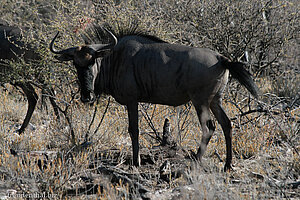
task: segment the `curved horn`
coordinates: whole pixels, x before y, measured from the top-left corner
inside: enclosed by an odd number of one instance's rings
[[[117,45],[118,41],[116,37],[112,32],[105,28],[104,29],[105,31],[109,33],[109,34],[113,40],[113,41],[110,45],[113,47]]]
[[[58,36],[59,34],[59,30],[52,40],[49,47],[51,52],[55,54],[67,54],[69,56],[73,56],[74,54],[74,50],[75,52],[76,47],[72,47],[64,50],[59,51],[54,48],[54,44],[55,40]]]
[[[101,51],[111,49],[116,46],[116,45],[118,42],[118,41],[116,37],[112,32],[105,28],[103,28],[110,36],[111,37],[113,41],[111,43],[107,44],[96,44],[88,45],[88,47],[89,47],[96,51]]]
[[[60,54],[60,52],[55,49],[54,48],[54,42],[58,35],[59,35],[59,30],[52,40],[49,47],[51,52],[56,54]]]

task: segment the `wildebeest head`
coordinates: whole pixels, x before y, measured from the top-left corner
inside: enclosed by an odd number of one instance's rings
[[[109,30],[105,29],[109,34],[113,41],[108,44],[95,44],[73,47],[59,51],[54,48],[54,42],[60,32],[58,32],[50,43],[50,48],[51,52],[57,54],[56,58],[61,61],[68,61],[73,60],[73,63],[76,69],[80,85],[81,93],[81,98],[82,102],[87,103],[93,103],[96,99],[94,91],[94,85],[96,78],[97,70],[96,59],[103,57],[108,53],[106,52],[112,50],[117,43],[117,39]]]

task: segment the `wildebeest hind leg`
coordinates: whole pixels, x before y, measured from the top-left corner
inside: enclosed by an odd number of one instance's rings
[[[129,121],[129,126],[128,130],[131,138],[132,143],[133,155],[133,164],[134,166],[138,166],[140,165],[139,150],[139,139],[138,120],[138,104],[137,102],[133,102],[129,104],[127,104],[128,115]]]
[[[213,100],[210,107],[214,115],[219,123],[220,123],[225,136],[226,146],[226,162],[224,167],[224,171],[230,170],[231,169],[232,155],[232,128],[230,120],[227,116],[223,109],[221,105],[221,99],[217,98]]]
[[[215,127],[213,122],[211,119],[210,114],[209,107],[204,105],[199,106],[194,104],[196,109],[200,124],[201,124],[202,130],[202,136],[201,143],[196,156],[198,160],[200,160],[201,162],[202,157],[204,154],[206,150],[208,144],[212,136],[215,129]]]
[[[37,103],[38,97],[34,89],[30,83],[17,83],[16,85],[20,87],[23,91],[25,94],[27,98],[28,103],[28,107],[26,115],[24,120],[22,124],[20,129],[17,131],[19,134],[23,133],[25,129],[28,125],[33,113]]]

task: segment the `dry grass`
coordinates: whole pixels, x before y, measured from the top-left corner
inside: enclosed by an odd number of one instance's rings
[[[233,142],[234,160],[234,171],[227,173],[223,173],[223,164],[216,155],[216,153],[225,161],[225,144],[223,134],[219,125],[208,147],[204,161],[200,166],[195,165],[187,160],[183,175],[179,177],[171,177],[168,182],[161,181],[157,173],[157,165],[145,165],[139,168],[130,168],[125,158],[127,154],[131,154],[131,147],[129,135],[127,131],[127,116],[125,108],[114,102],[111,103],[99,130],[93,133],[103,115],[107,102],[107,98],[100,102],[97,113],[89,134],[92,144],[89,148],[74,148],[70,140],[69,125],[63,119],[59,122],[50,108],[47,112],[38,108],[35,112],[31,125],[21,137],[14,134],[15,124],[21,124],[26,105],[21,94],[9,88],[10,92],[1,89],[0,106],[1,115],[0,126],[1,150],[0,155],[1,197],[9,192],[26,195],[48,194],[55,199],[70,198],[84,199],[88,198],[119,199],[140,198],[139,191],[133,191],[127,183],[117,182],[111,182],[110,176],[97,172],[101,162],[117,159],[119,163],[116,167],[129,174],[149,174],[149,185],[145,185],[150,191],[145,195],[152,199],[169,199],[174,198],[189,199],[264,199],[299,198],[299,188],[291,189],[289,184],[299,181],[299,108],[277,114],[267,114],[255,113],[241,117],[240,112],[232,103],[224,103],[225,110],[233,121],[234,127]],[[142,104],[140,108],[140,126],[141,136],[140,140],[142,151],[150,152],[159,142],[148,135],[154,136],[154,130],[161,133],[164,117],[169,118],[171,122],[172,136],[180,147],[186,150],[196,150],[200,141],[201,133],[194,109],[187,105],[175,109],[170,107],[163,106]],[[82,143],[94,113],[94,108],[75,103],[70,110],[73,128],[76,134],[76,144]],[[102,157],[102,161],[95,159],[95,154],[106,151],[111,152]],[[152,128],[145,119],[146,113],[151,118]],[[19,156],[13,156],[10,152],[11,147],[18,152]],[[91,184],[84,179],[88,178],[92,180]],[[114,152],[120,152],[119,156],[115,156]],[[161,162],[169,160],[163,157]],[[42,153],[47,152],[48,158]],[[38,161],[43,167],[39,168]]]
[[[31,124],[21,136],[15,134],[26,113],[27,104],[21,92],[6,84],[7,90],[0,86],[0,199],[6,199],[9,195],[18,199],[34,198],[65,199],[232,199],[299,199],[300,150],[299,125],[300,118],[299,101],[299,52],[295,38],[299,17],[297,1],[260,1],[248,0],[242,3],[234,0],[230,6],[227,1],[145,1],[125,0],[120,4],[113,0],[93,1],[54,1],[48,2],[40,0],[24,1],[14,0],[10,1],[0,0],[1,18],[14,25],[22,26],[25,40],[33,41],[34,46],[38,46],[44,58],[39,68],[29,67],[26,72],[31,81],[39,86],[40,82],[34,75],[37,74],[44,78],[44,82],[55,89],[57,102],[62,111],[58,119],[49,103],[42,109],[41,97],[31,120]],[[90,18],[99,23],[108,23],[115,31],[140,23],[140,28],[169,42],[216,49],[236,61],[247,50],[250,55],[250,68],[257,75],[269,70],[266,76],[255,78],[262,93],[259,100],[252,99],[245,90],[234,82],[230,82],[224,99],[223,106],[233,125],[233,172],[223,173],[225,154],[225,141],[220,125],[218,125],[205,153],[203,162],[197,165],[184,157],[189,151],[196,151],[200,143],[201,131],[194,108],[189,104],[176,108],[158,105],[139,104],[140,142],[143,159],[148,162],[138,168],[130,167],[131,143],[127,128],[127,113],[125,108],[112,99],[106,112],[108,97],[101,98],[92,124],[95,107],[85,106],[79,100],[78,87],[75,83],[74,68],[54,62],[48,50],[49,42],[57,30],[61,31],[58,48],[68,47],[80,43],[78,33],[84,32],[84,25]],[[171,121],[171,135],[178,147],[175,151],[176,155],[170,156],[173,150],[160,149],[156,134],[161,134],[165,117]],[[266,24],[261,14],[264,11],[272,12]],[[84,147],[86,136],[91,144]],[[10,149],[17,151],[17,156],[11,154]],[[19,71],[23,72],[25,66],[20,66]],[[265,34],[266,26],[270,32]],[[248,44],[243,38],[249,38]],[[40,97],[42,91],[37,89]],[[103,119],[98,130],[99,123]]]

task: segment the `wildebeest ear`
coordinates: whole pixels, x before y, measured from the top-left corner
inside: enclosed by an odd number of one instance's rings
[[[60,55],[54,56],[57,60],[62,61],[68,61],[73,60],[73,56],[71,56],[66,54],[62,54]]]

